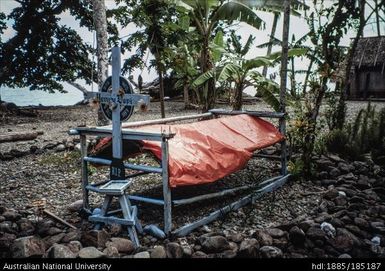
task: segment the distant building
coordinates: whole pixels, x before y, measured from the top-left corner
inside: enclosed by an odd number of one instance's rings
[[[379,37],[369,37],[361,38],[358,42],[357,48],[353,58],[350,81],[350,87],[348,88],[347,95],[348,99],[359,99],[378,98],[385,99],[385,36]]]

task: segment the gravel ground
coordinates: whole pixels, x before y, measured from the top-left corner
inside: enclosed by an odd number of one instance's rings
[[[37,156],[33,154],[9,161],[2,161],[0,165],[0,205],[18,209],[28,209],[32,217],[37,214],[35,209],[36,201],[45,201],[47,209],[75,224],[80,222],[80,218],[63,207],[81,198],[80,175],[80,155],[78,151],[57,152],[50,150]],[[214,227],[223,230],[237,230],[245,233],[258,227],[270,227],[309,213],[320,201],[319,191],[313,191],[313,186],[309,183],[294,182],[284,186],[273,194],[266,195],[253,205],[245,207],[236,212],[229,214],[224,220],[213,223],[208,227]],[[0,120],[0,133],[27,131],[31,130],[44,131],[43,135],[32,141],[0,144],[0,152],[5,152],[12,149],[29,150],[32,144],[40,148],[51,142],[65,142],[74,139],[66,134],[70,128],[83,125],[94,126],[96,122],[96,110],[86,106],[75,106],[71,107],[59,107],[37,110],[39,118],[23,118],[7,116]],[[204,191],[209,191],[221,188],[257,183],[269,176],[278,175],[278,163],[259,159],[252,159],[245,169],[231,175],[213,184],[189,191],[183,190],[174,191],[175,195],[192,195]],[[212,201],[176,208],[174,209],[175,227],[200,217],[209,211],[215,210],[225,202],[231,202],[242,195],[238,195],[219,201]],[[132,187],[132,193],[155,196],[161,194],[160,179],[153,175],[146,175],[137,179]],[[139,218],[146,223],[156,223],[161,226],[162,209],[147,205],[139,205]],[[179,102],[166,102],[166,111],[167,117],[191,114],[196,114],[195,110],[183,110],[183,104]],[[160,118],[159,103],[153,103],[147,113],[136,112],[130,121]],[[366,107],[367,102],[348,102],[348,119],[352,118],[360,109]],[[93,174],[90,178],[91,182],[103,180],[108,176],[108,169],[92,169]],[[253,105],[247,105],[244,109],[255,110],[269,110],[268,106],[261,101]],[[93,195],[91,203],[96,207],[100,202],[100,197]],[[373,103],[379,108],[385,107],[385,103]],[[314,193],[303,194],[309,191]],[[148,156],[146,161],[150,161]]]

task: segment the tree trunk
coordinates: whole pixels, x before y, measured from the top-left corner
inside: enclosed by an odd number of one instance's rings
[[[188,109],[190,105],[189,98],[189,85],[185,83],[184,82],[183,91],[184,101],[185,109]]]
[[[243,85],[241,84],[237,85],[236,85],[235,89],[234,102],[233,106],[233,110],[241,110],[242,108],[242,101]]]
[[[11,142],[22,141],[26,141],[36,139],[38,136],[43,134],[42,130],[37,132],[29,132],[19,133],[15,133],[0,135],[0,143]]]
[[[159,79],[159,90],[160,100],[161,114],[161,118],[165,118],[165,114],[164,95],[164,91],[163,72],[163,67],[160,61],[160,55],[158,49],[156,49],[156,57],[155,55],[156,60],[158,73]]]
[[[107,26],[106,9],[105,5],[104,0],[92,0],[94,25],[96,33],[97,48],[98,76],[98,85],[100,91],[104,82],[108,76],[108,39]],[[108,125],[108,121],[105,117],[100,108],[98,110],[98,126]]]
[[[270,41],[269,39],[270,44],[268,46],[267,51],[267,55],[270,55],[272,51],[272,46],[273,48],[272,42],[273,42],[276,30],[278,21],[280,14],[278,13],[274,13],[274,16],[273,23],[270,36]],[[268,67],[266,66],[264,66],[262,74],[265,78],[267,75]]]
[[[286,113],[286,96],[287,74],[288,57],[289,37],[290,14],[290,10],[291,0],[285,0],[283,4],[284,10],[283,30],[282,43],[282,56],[281,60],[280,81],[280,113]],[[287,173],[286,140],[283,140],[281,144],[281,174],[284,175]],[[279,118],[279,130],[285,137],[286,133],[286,120],[283,118]]]
[[[203,90],[201,98],[202,106],[202,112],[204,113],[208,111],[208,110],[212,108],[215,102],[216,95],[215,92],[215,80],[216,79],[212,78],[208,80],[203,84]],[[201,72],[204,73],[212,69],[213,67],[212,59],[211,59],[209,51],[209,46],[208,37],[205,37],[204,40],[202,49],[201,54]]]

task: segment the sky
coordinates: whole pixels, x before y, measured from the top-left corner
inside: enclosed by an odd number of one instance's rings
[[[257,13],[266,23],[266,30],[258,30],[244,23],[237,24],[234,28],[237,30],[236,33],[241,36],[241,42],[245,43],[250,33],[256,37],[254,45],[258,45],[263,43],[268,42],[273,20],[273,14],[259,11]],[[71,15],[67,12],[61,15],[61,24],[69,26],[77,31],[83,39],[86,42],[95,47],[96,48],[95,33],[88,31],[88,29],[79,27],[77,23]],[[297,17],[291,16],[290,21],[290,37],[294,34],[297,39],[308,33],[309,30],[304,17]],[[139,70],[135,70],[132,74],[135,80],[139,74],[141,74],[145,82],[152,81],[156,76],[156,71],[144,69],[143,71]],[[19,4],[15,0],[0,0],[0,10],[7,14]],[[135,32],[137,29],[134,24],[131,24],[126,27],[119,29],[120,38]],[[257,56],[266,55],[266,49],[253,48],[245,57],[249,59]],[[13,21],[8,21],[8,27],[2,37],[3,41],[13,36],[14,32],[12,28]],[[351,38],[355,35],[355,31],[349,31],[342,41],[342,45],[349,46]],[[296,67],[299,69],[305,69],[309,62],[305,59],[296,59]],[[373,26],[365,27],[364,36],[372,36],[377,35]],[[283,17],[282,15],[277,25],[276,37],[281,39],[282,35],[282,21]],[[114,0],[105,0],[106,8],[112,8],[116,5]],[[79,83],[83,85],[90,90],[97,91],[97,87],[95,83],[92,87],[79,80]],[[329,0],[331,1],[325,0],[326,5],[331,4],[336,1]],[[131,52],[127,52],[122,58],[127,58]],[[72,88],[72,87],[64,83],[64,88]],[[277,47],[273,49],[273,52],[281,49]],[[310,6],[312,1],[307,1]],[[383,30],[385,35],[385,26]],[[148,60],[148,62],[151,58],[151,55]]]

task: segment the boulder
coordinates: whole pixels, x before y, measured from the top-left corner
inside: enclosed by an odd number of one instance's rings
[[[175,242],[171,242],[166,245],[166,254],[168,258],[182,258],[183,256],[183,250],[181,246],[177,243]],[[210,238],[212,238],[211,236]]]
[[[268,228],[266,229],[267,235],[268,233],[271,237],[276,238],[280,238],[286,236],[286,232],[283,231],[283,230],[276,228]]]
[[[34,236],[28,236],[26,237],[22,237],[15,240],[11,247],[11,251],[13,259],[14,258],[25,258],[33,256],[40,256],[44,255],[46,246],[45,245],[43,240],[38,237]]]
[[[105,256],[105,254],[97,249],[96,247],[85,247],[80,250],[78,255],[80,259],[81,258],[87,258],[85,259],[92,258],[101,258]]]
[[[257,257],[258,253],[259,245],[258,241],[254,238],[250,239],[244,239],[241,243],[239,248],[238,255],[239,257],[248,258],[253,258]]]
[[[118,249],[115,247],[111,246],[107,246],[103,251],[103,252],[107,257],[112,258],[119,258],[120,255]]]
[[[115,237],[110,239],[111,241],[106,242],[106,247],[115,247],[118,251],[119,253],[123,253],[128,254],[132,253],[135,249],[134,245],[132,241],[125,238],[124,238]]]
[[[272,246],[264,246],[259,249],[261,257],[266,258],[279,258],[283,256],[283,252],[279,248]]]
[[[201,251],[197,251],[193,253],[192,258],[208,258],[208,255],[205,253]]]
[[[49,248],[45,254],[45,257],[48,258],[76,258],[77,255],[71,251],[71,249],[64,245],[59,244],[55,244]]]
[[[150,256],[152,257],[150,258],[167,258],[167,254],[165,248],[162,246],[155,246],[151,252]]]
[[[83,206],[83,200],[78,200],[72,203],[67,206],[67,210],[71,212],[77,212],[81,211],[81,210]]]
[[[298,227],[299,226],[295,226],[291,228],[289,232],[289,238],[292,243],[297,246],[302,246],[305,240],[306,236],[303,230]]]
[[[306,235],[309,239],[314,240],[323,240],[325,238],[325,234],[321,229],[320,227],[316,227],[312,226],[307,230]]]
[[[261,246],[271,246],[273,243],[273,239],[266,231],[262,230],[257,230],[252,236],[257,239],[257,240]]]
[[[135,258],[146,259],[150,258],[150,253],[148,251],[145,251],[137,253],[132,257]]]
[[[58,243],[63,239],[66,234],[63,232],[60,233],[56,235],[50,236],[48,236],[43,239],[45,243],[46,247],[51,247],[53,244]]]
[[[6,220],[11,221],[15,221],[21,218],[21,216],[16,210],[12,209],[9,209],[2,213],[2,216],[5,217]]]
[[[70,241],[67,245],[67,246],[73,253],[78,254],[81,249],[83,248],[82,244],[78,241]]]
[[[221,252],[229,249],[229,243],[225,237],[221,236],[210,236],[212,237],[207,237],[203,239],[202,246],[203,250],[206,252],[212,253]]]
[[[109,241],[110,237],[110,236],[104,229],[102,230],[95,230],[87,231],[83,232],[81,237],[81,241],[83,245],[92,247],[92,246],[100,248],[105,248],[107,241]]]
[[[357,218],[354,218],[354,222],[356,226],[357,225],[360,228],[365,230],[369,228],[369,223],[364,219],[359,217],[355,217]]]

